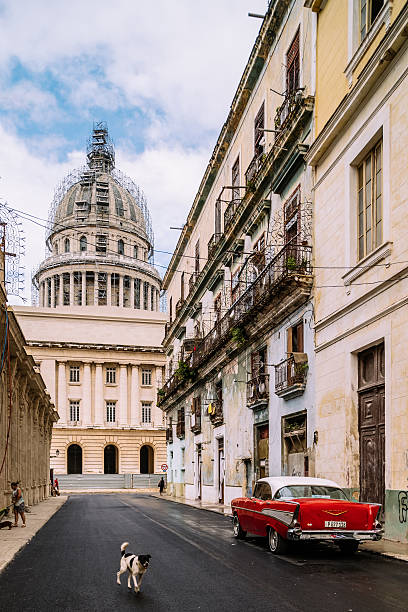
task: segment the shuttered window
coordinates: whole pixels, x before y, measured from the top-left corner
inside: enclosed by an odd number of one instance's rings
[[[369,153],[358,167],[358,256],[360,260],[382,243],[382,140]]]
[[[300,55],[299,50],[299,30],[298,30],[292,43],[288,50],[286,60],[286,91],[287,95],[292,93],[299,88]]]

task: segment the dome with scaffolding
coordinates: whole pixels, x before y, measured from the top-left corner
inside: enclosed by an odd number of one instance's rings
[[[150,216],[144,193],[130,178],[115,168],[115,156],[113,144],[109,136],[105,121],[94,124],[93,131],[88,141],[87,150],[87,166],[71,171],[57,187],[49,214],[47,240],[47,246],[51,250],[53,236],[65,228],[89,225],[108,227],[118,227],[138,234],[148,242],[149,257],[153,253],[154,240]]]
[[[33,284],[39,293],[38,300],[40,306],[47,307],[70,306],[117,306],[148,310],[159,310],[160,276],[153,264],[154,242],[150,216],[143,192],[133,181],[115,168],[115,157],[113,144],[108,134],[106,122],[95,123],[87,148],[87,165],[70,173],[57,188],[50,210],[46,239],[49,255],[41,264],[33,276]]]

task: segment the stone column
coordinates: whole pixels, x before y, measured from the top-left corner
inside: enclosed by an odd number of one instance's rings
[[[103,368],[102,364],[96,364],[95,379],[95,401],[94,412],[95,416],[94,421],[95,426],[103,427],[105,419],[105,410],[103,392]]]
[[[55,288],[56,276],[52,276],[51,279],[51,307],[54,307],[55,305]]]
[[[124,305],[124,278],[123,274],[120,274],[119,277],[119,307],[123,307]]]
[[[72,272],[70,272],[70,277],[69,292],[69,296],[70,306],[73,306],[74,304],[74,273]]]
[[[82,272],[81,282],[82,290],[82,297],[81,304],[82,306],[86,305],[86,272],[84,269]]]
[[[83,417],[82,419],[83,425],[87,426],[92,425],[91,404],[91,363],[84,363],[83,367],[82,402],[82,407]]]
[[[119,384],[119,422],[120,426],[124,426],[128,425],[127,412],[127,365],[120,365]]]
[[[132,365],[131,372],[131,392],[130,403],[131,407],[130,424],[132,427],[140,425],[140,411],[139,406],[140,402],[139,393],[139,367],[136,365]]]
[[[107,276],[107,306],[111,306],[112,299],[111,282],[111,277],[112,277],[111,273],[108,273]]]
[[[135,291],[134,282],[134,278],[132,277],[130,277],[130,308],[134,309],[134,299]]]
[[[65,362],[58,362],[58,404],[57,408],[60,419],[59,423],[66,425],[69,418],[67,414],[68,406],[67,408],[66,385],[66,366]]]

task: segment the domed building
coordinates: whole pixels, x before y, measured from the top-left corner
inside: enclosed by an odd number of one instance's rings
[[[57,189],[50,211],[46,242],[49,254],[34,274],[33,282],[38,292],[38,306],[14,307],[29,348],[37,363],[60,417],[52,438],[51,465],[61,484],[71,488],[81,485],[92,486],[138,486],[139,474],[159,474],[166,458],[165,435],[162,412],[156,405],[157,390],[161,385],[165,359],[161,347],[166,317],[160,310],[161,277],[153,265],[153,234],[145,197],[133,181],[115,169],[114,149],[105,123],[97,123],[88,142],[86,166],[70,173]]]

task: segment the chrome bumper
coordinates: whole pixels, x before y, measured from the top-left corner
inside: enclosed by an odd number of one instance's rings
[[[381,539],[383,534],[383,529],[367,531],[345,530],[337,531],[339,530],[303,531],[298,528],[288,529],[287,535],[287,539],[296,541],[303,540],[329,540],[333,541],[350,540],[364,541],[369,540],[377,541]]]

